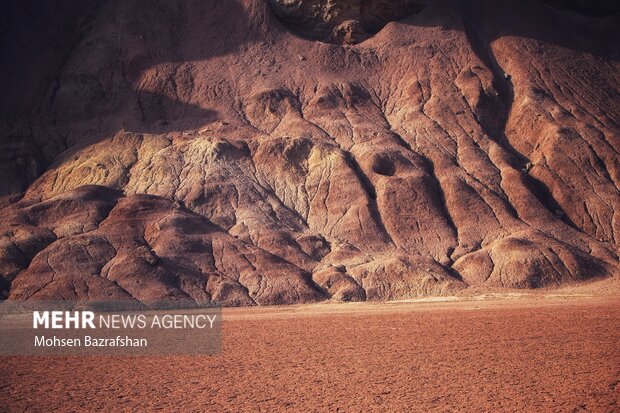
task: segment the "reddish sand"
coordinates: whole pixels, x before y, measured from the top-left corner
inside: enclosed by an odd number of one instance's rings
[[[538,295],[525,298],[516,296],[482,300],[466,299],[453,302],[328,304],[272,308],[226,310],[224,314],[224,347],[222,355],[207,357],[79,357],[49,358],[5,357],[1,359],[0,390],[0,410],[15,411],[133,410],[220,411],[456,411],[618,411],[620,368],[620,301],[617,297],[597,298],[581,295],[559,297]]]

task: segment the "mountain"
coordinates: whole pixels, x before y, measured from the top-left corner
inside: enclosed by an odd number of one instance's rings
[[[454,293],[465,288],[540,288],[618,276],[620,265],[620,135],[619,8],[614,1],[401,0],[26,0],[2,5],[0,109],[0,289],[4,298],[97,300],[109,298],[217,300],[225,305],[262,305],[334,300],[385,300]]]

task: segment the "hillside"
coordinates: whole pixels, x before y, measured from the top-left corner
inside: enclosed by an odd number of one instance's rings
[[[214,299],[226,305],[264,305],[328,300],[386,300],[453,293],[466,288],[542,288],[619,275],[620,233],[620,15],[614,2],[450,0],[291,0],[61,0],[42,2],[28,0],[3,5],[0,122],[0,288],[4,297],[19,299],[189,298],[199,301]]]

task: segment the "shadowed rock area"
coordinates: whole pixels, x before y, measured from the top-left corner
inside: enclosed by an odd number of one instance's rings
[[[380,30],[389,22],[402,19],[414,13],[420,12],[426,3],[419,0],[308,0],[268,0],[274,12],[290,30],[308,38],[339,44],[353,44],[361,42]]]
[[[345,1],[216,0],[51,1],[44,4],[31,0],[2,5],[0,131],[0,288],[3,299],[102,299],[107,298],[216,300],[231,306],[283,304],[327,300],[387,300],[454,293],[465,288],[542,288],[619,275],[620,171],[619,15],[612,4],[589,5],[578,1]]]

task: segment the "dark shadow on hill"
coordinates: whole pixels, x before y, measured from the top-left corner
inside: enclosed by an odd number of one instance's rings
[[[616,61],[620,59],[620,49],[617,45],[617,40],[620,36],[620,2],[612,1],[591,2],[575,0],[436,0],[429,3],[422,12],[401,20],[401,23],[417,26],[441,26],[447,29],[462,30],[466,24],[474,28],[489,42],[505,36],[511,36],[527,38],[573,50],[595,55],[606,59]],[[459,16],[462,20],[455,23],[454,16]]]
[[[33,120],[55,123],[58,118],[58,97],[73,101],[72,111],[98,117],[102,104],[111,106],[106,100],[114,99],[121,102],[131,98],[136,81],[143,71],[164,62],[190,62],[233,53],[245,43],[259,40],[245,8],[236,0],[73,0],[23,0],[15,2],[3,2],[0,6],[0,92],[0,132]],[[70,120],[74,113],[66,113]],[[74,73],[77,66],[81,72]]]

